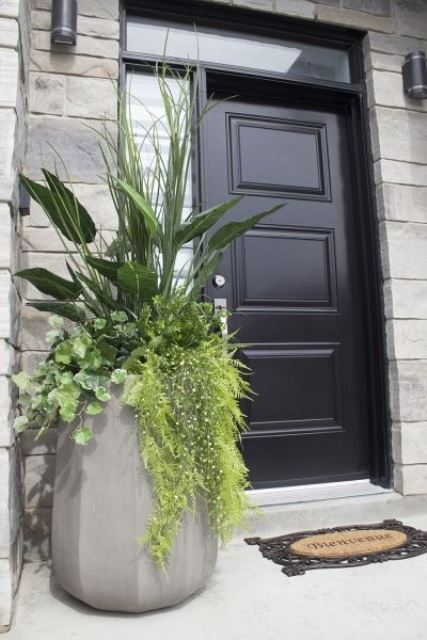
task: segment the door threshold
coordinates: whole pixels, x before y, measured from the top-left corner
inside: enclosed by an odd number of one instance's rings
[[[260,506],[282,505],[303,502],[308,502],[340,498],[364,496],[388,493],[392,493],[393,489],[386,489],[378,485],[375,485],[368,479],[292,486],[266,489],[248,490],[247,493],[250,499],[255,505]]]

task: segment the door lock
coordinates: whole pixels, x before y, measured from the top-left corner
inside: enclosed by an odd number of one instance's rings
[[[213,278],[213,285],[217,288],[221,288],[225,286],[226,280],[224,276],[220,274],[216,274]]]

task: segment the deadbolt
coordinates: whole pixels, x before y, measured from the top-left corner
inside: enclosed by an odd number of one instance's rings
[[[216,274],[213,278],[213,284],[216,288],[220,288],[224,287],[226,281],[224,276],[220,274]]]

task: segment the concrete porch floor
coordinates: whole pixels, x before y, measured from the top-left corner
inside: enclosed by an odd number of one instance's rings
[[[23,571],[13,627],[4,640],[125,640],[341,640],[427,640],[427,554],[416,558],[370,565],[353,569],[312,571],[303,576],[288,578],[282,574],[279,566],[263,558],[256,547],[246,546],[242,536],[237,536],[227,548],[220,553],[217,569],[205,589],[178,606],[165,610],[140,615],[108,614],[91,609],[64,593],[55,583],[46,564],[26,564]],[[312,527],[331,526],[340,524],[378,522],[387,517],[396,517],[417,528],[427,529],[427,508],[424,500],[403,500],[395,495],[329,501],[331,504],[295,505],[270,511],[265,519],[254,527],[260,535],[272,535]]]

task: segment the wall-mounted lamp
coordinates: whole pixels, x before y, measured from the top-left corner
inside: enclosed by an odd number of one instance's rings
[[[56,44],[72,46],[76,45],[77,31],[77,0],[53,0],[52,7],[52,12],[51,39],[52,43]]]
[[[415,51],[406,55],[404,64],[402,68],[403,72],[404,86],[404,90],[410,98],[417,99],[427,99],[427,71],[426,54],[422,51]]]

